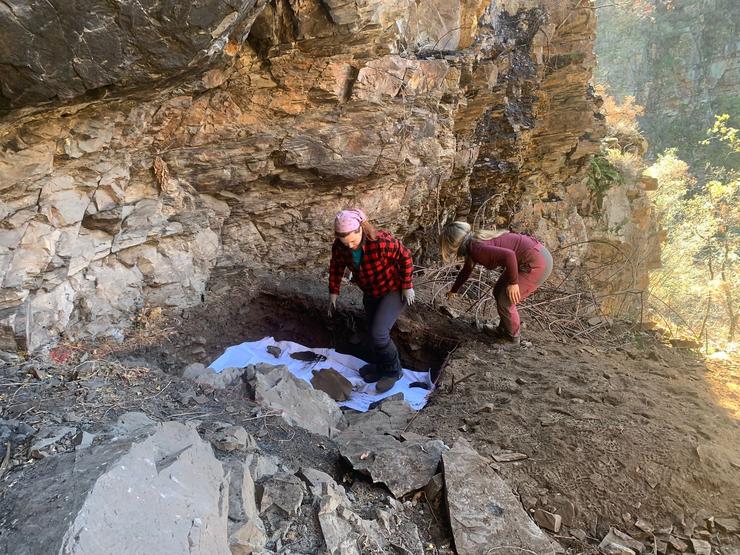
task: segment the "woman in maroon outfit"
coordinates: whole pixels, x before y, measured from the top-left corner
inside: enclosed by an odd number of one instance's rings
[[[504,230],[483,230],[472,232],[470,224],[463,222],[454,222],[444,227],[440,236],[440,249],[443,260],[447,261],[456,256],[465,257],[465,263],[447,297],[456,294],[471,274],[476,264],[480,264],[489,269],[503,267],[503,271],[494,288],[494,295],[500,320],[495,333],[497,343],[518,345],[520,340],[520,319],[516,305],[533,293],[547,278],[551,273],[553,264],[552,257],[547,249],[535,239],[527,235],[514,233]]]

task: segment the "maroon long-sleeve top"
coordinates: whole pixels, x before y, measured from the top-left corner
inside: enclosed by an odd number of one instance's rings
[[[464,265],[459,273],[450,292],[457,293],[470,276],[476,264],[480,264],[489,269],[500,267],[504,268],[503,276],[508,284],[518,284],[518,270],[520,265],[529,265],[534,261],[530,258],[535,255],[537,249],[541,244],[530,236],[514,233],[506,233],[493,239],[487,240],[471,240],[468,249],[468,254]]]

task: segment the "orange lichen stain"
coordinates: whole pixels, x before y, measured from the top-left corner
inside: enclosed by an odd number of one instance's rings
[[[224,48],[224,53],[229,56],[233,56],[237,55],[240,50],[240,46],[238,42],[233,40],[229,40]]]

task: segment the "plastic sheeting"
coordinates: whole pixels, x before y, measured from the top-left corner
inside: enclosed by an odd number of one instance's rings
[[[314,370],[333,368],[347,378],[353,385],[353,391],[349,400],[337,403],[341,406],[348,407],[365,413],[372,403],[398,393],[403,393],[406,402],[415,410],[420,410],[426,403],[433,386],[429,372],[418,372],[404,369],[402,378],[387,392],[380,394],[376,393],[374,384],[367,384],[360,376],[358,371],[366,362],[351,355],[339,353],[333,349],[321,348],[309,348],[291,341],[276,341],[271,337],[266,337],[258,341],[247,342],[227,348],[209,367],[218,373],[229,367],[242,368],[251,364],[265,363],[273,365],[284,364],[293,375],[310,383]],[[290,353],[309,351],[324,356],[325,360],[307,362],[291,358]],[[267,351],[267,346],[277,346],[281,351],[280,357],[276,357]],[[418,383],[423,383],[426,387],[419,387]]]

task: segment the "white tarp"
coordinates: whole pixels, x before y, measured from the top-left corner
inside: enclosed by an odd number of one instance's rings
[[[242,368],[250,364],[267,363],[273,365],[285,364],[293,375],[310,383],[312,371],[327,368],[334,368],[353,383],[353,391],[349,400],[337,404],[363,412],[369,409],[370,404],[397,393],[402,392],[407,403],[415,410],[419,410],[426,404],[428,396],[433,388],[429,372],[416,372],[404,369],[402,378],[387,392],[381,394],[375,393],[375,384],[367,384],[360,376],[357,370],[365,364],[363,360],[349,355],[338,353],[334,349],[318,348],[309,348],[291,341],[276,341],[271,337],[266,337],[258,341],[247,342],[227,348],[209,367],[218,373],[229,367]],[[289,354],[302,351],[311,351],[327,358],[323,361],[315,362],[308,362],[292,359]],[[267,351],[267,346],[277,346],[281,351],[281,355],[278,359]],[[413,382],[423,382],[429,389],[410,386]]]

